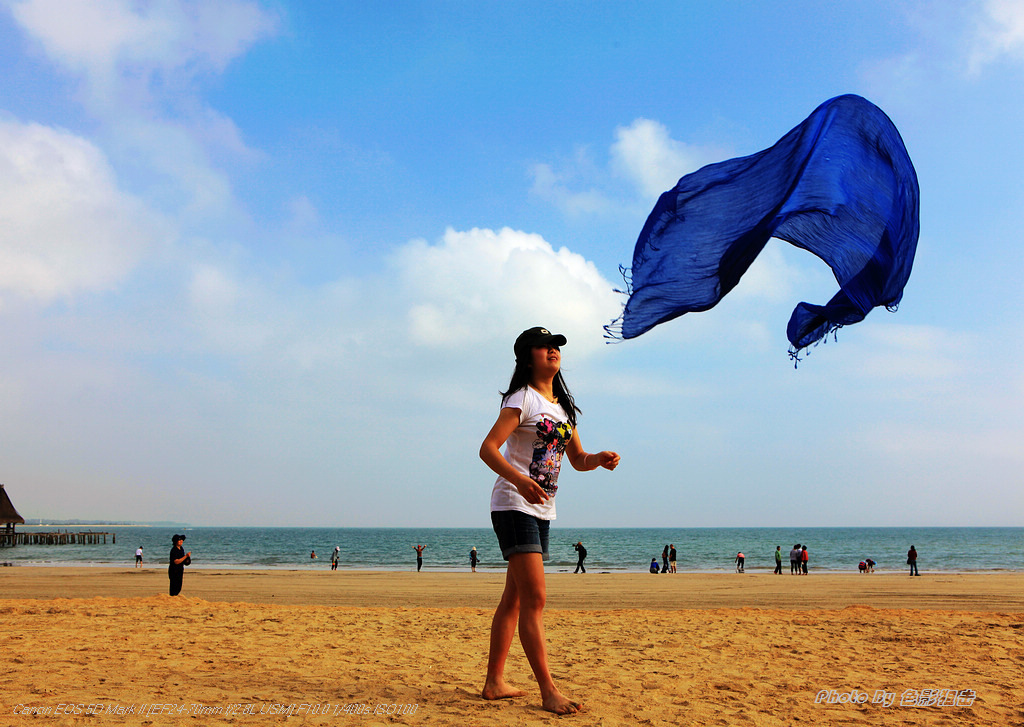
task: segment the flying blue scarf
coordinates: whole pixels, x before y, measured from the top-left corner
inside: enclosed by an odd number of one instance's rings
[[[822,103],[809,117],[770,148],[752,155],[709,165],[680,179],[676,187],[662,194],[648,218],[635,246],[631,270],[623,269],[628,297],[621,317],[605,328],[612,338],[632,338],[685,313],[711,309],[732,289],[771,237],[785,240],[818,256],[832,268],[841,290],[825,305],[797,304],[787,327],[791,357],[840,327],[862,321],[875,305],[895,310],[911,271],[919,233],[919,188],[916,173],[897,129],[883,111],[858,95],[843,95]]]

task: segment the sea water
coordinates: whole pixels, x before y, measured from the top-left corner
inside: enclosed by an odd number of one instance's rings
[[[573,571],[577,560],[573,545],[581,540],[587,549],[586,569],[593,572],[646,572],[653,557],[660,562],[664,546],[674,544],[677,550],[677,569],[682,572],[732,572],[737,552],[744,552],[747,572],[773,571],[775,546],[781,546],[784,573],[789,571],[789,551],[795,544],[808,545],[810,572],[857,572],[859,561],[873,558],[878,572],[904,572],[908,547],[917,546],[920,572],[1024,571],[1024,528],[892,528],[553,528],[550,532],[550,559],[546,563],[548,572]],[[145,567],[161,567],[167,563],[173,533],[186,533],[185,549],[192,552],[192,568],[245,569],[329,569],[330,555],[339,545],[341,570],[416,570],[415,545],[423,545],[424,571],[468,571],[470,548],[477,547],[480,571],[505,568],[492,529],[424,528],[347,528],[131,527],[97,526],[61,528],[75,533],[90,530],[109,532],[106,545],[22,545],[0,549],[0,564],[59,566],[133,566],[136,547],[143,546]],[[19,531],[54,531],[59,528],[19,527]]]

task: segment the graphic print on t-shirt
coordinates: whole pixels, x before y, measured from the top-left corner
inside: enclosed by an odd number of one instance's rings
[[[561,459],[566,447],[572,436],[572,428],[568,423],[558,422],[544,416],[537,424],[537,438],[534,442],[534,447],[532,461],[530,465],[530,477],[542,487],[550,496],[554,496],[557,490],[557,482]]]

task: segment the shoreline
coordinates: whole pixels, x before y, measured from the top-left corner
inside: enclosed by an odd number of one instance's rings
[[[210,563],[194,563],[189,569],[193,571],[263,572],[318,572],[329,569],[329,560],[314,566],[303,564],[273,565]],[[33,562],[0,560],[0,568],[81,569],[133,570],[135,565],[127,560],[123,563],[97,562]],[[973,575],[1024,575],[1024,569],[1010,568],[978,568],[980,569],[928,570],[921,573],[936,576]],[[893,569],[877,569],[871,574],[863,574],[851,568],[838,569],[818,568],[810,570],[810,575],[865,576],[907,576],[907,568]],[[339,566],[338,572],[353,573],[406,573],[415,571],[415,563],[400,566],[362,567],[349,567]],[[643,568],[624,569],[600,568],[588,566],[587,575],[652,575]],[[711,569],[678,570],[676,575],[743,575],[728,567]],[[424,564],[422,572],[450,574],[471,573],[469,566],[445,567]],[[573,574],[573,565],[565,566],[546,566],[546,575]],[[505,574],[506,570],[505,564],[499,567],[478,565],[477,573]],[[745,575],[773,575],[773,568],[760,567],[746,567]],[[166,570],[167,563],[156,564],[146,563],[143,570]],[[782,575],[792,575],[786,569]]]
[[[929,610],[1024,612],[1024,573],[929,573],[913,578],[895,573],[812,573],[804,578],[766,573],[676,573],[674,577],[654,578],[642,573],[547,573],[547,609],[597,611],[635,609],[660,611],[752,608],[794,610],[839,609],[856,606]],[[186,569],[182,595],[211,602],[371,608],[464,608],[493,609],[503,591],[505,572],[377,571],[248,569]],[[166,568],[153,566],[145,568],[63,567],[32,567],[0,568],[0,600],[26,600],[136,598],[167,594]]]

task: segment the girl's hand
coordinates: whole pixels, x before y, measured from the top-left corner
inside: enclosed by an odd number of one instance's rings
[[[603,467],[609,470],[614,470],[618,465],[620,461],[620,457],[617,453],[610,451],[603,451],[590,456],[596,457],[598,461],[598,466]]]
[[[549,498],[548,494],[541,486],[531,479],[525,477],[525,481],[517,481],[515,486],[522,497],[528,502],[532,504],[544,504]]]

